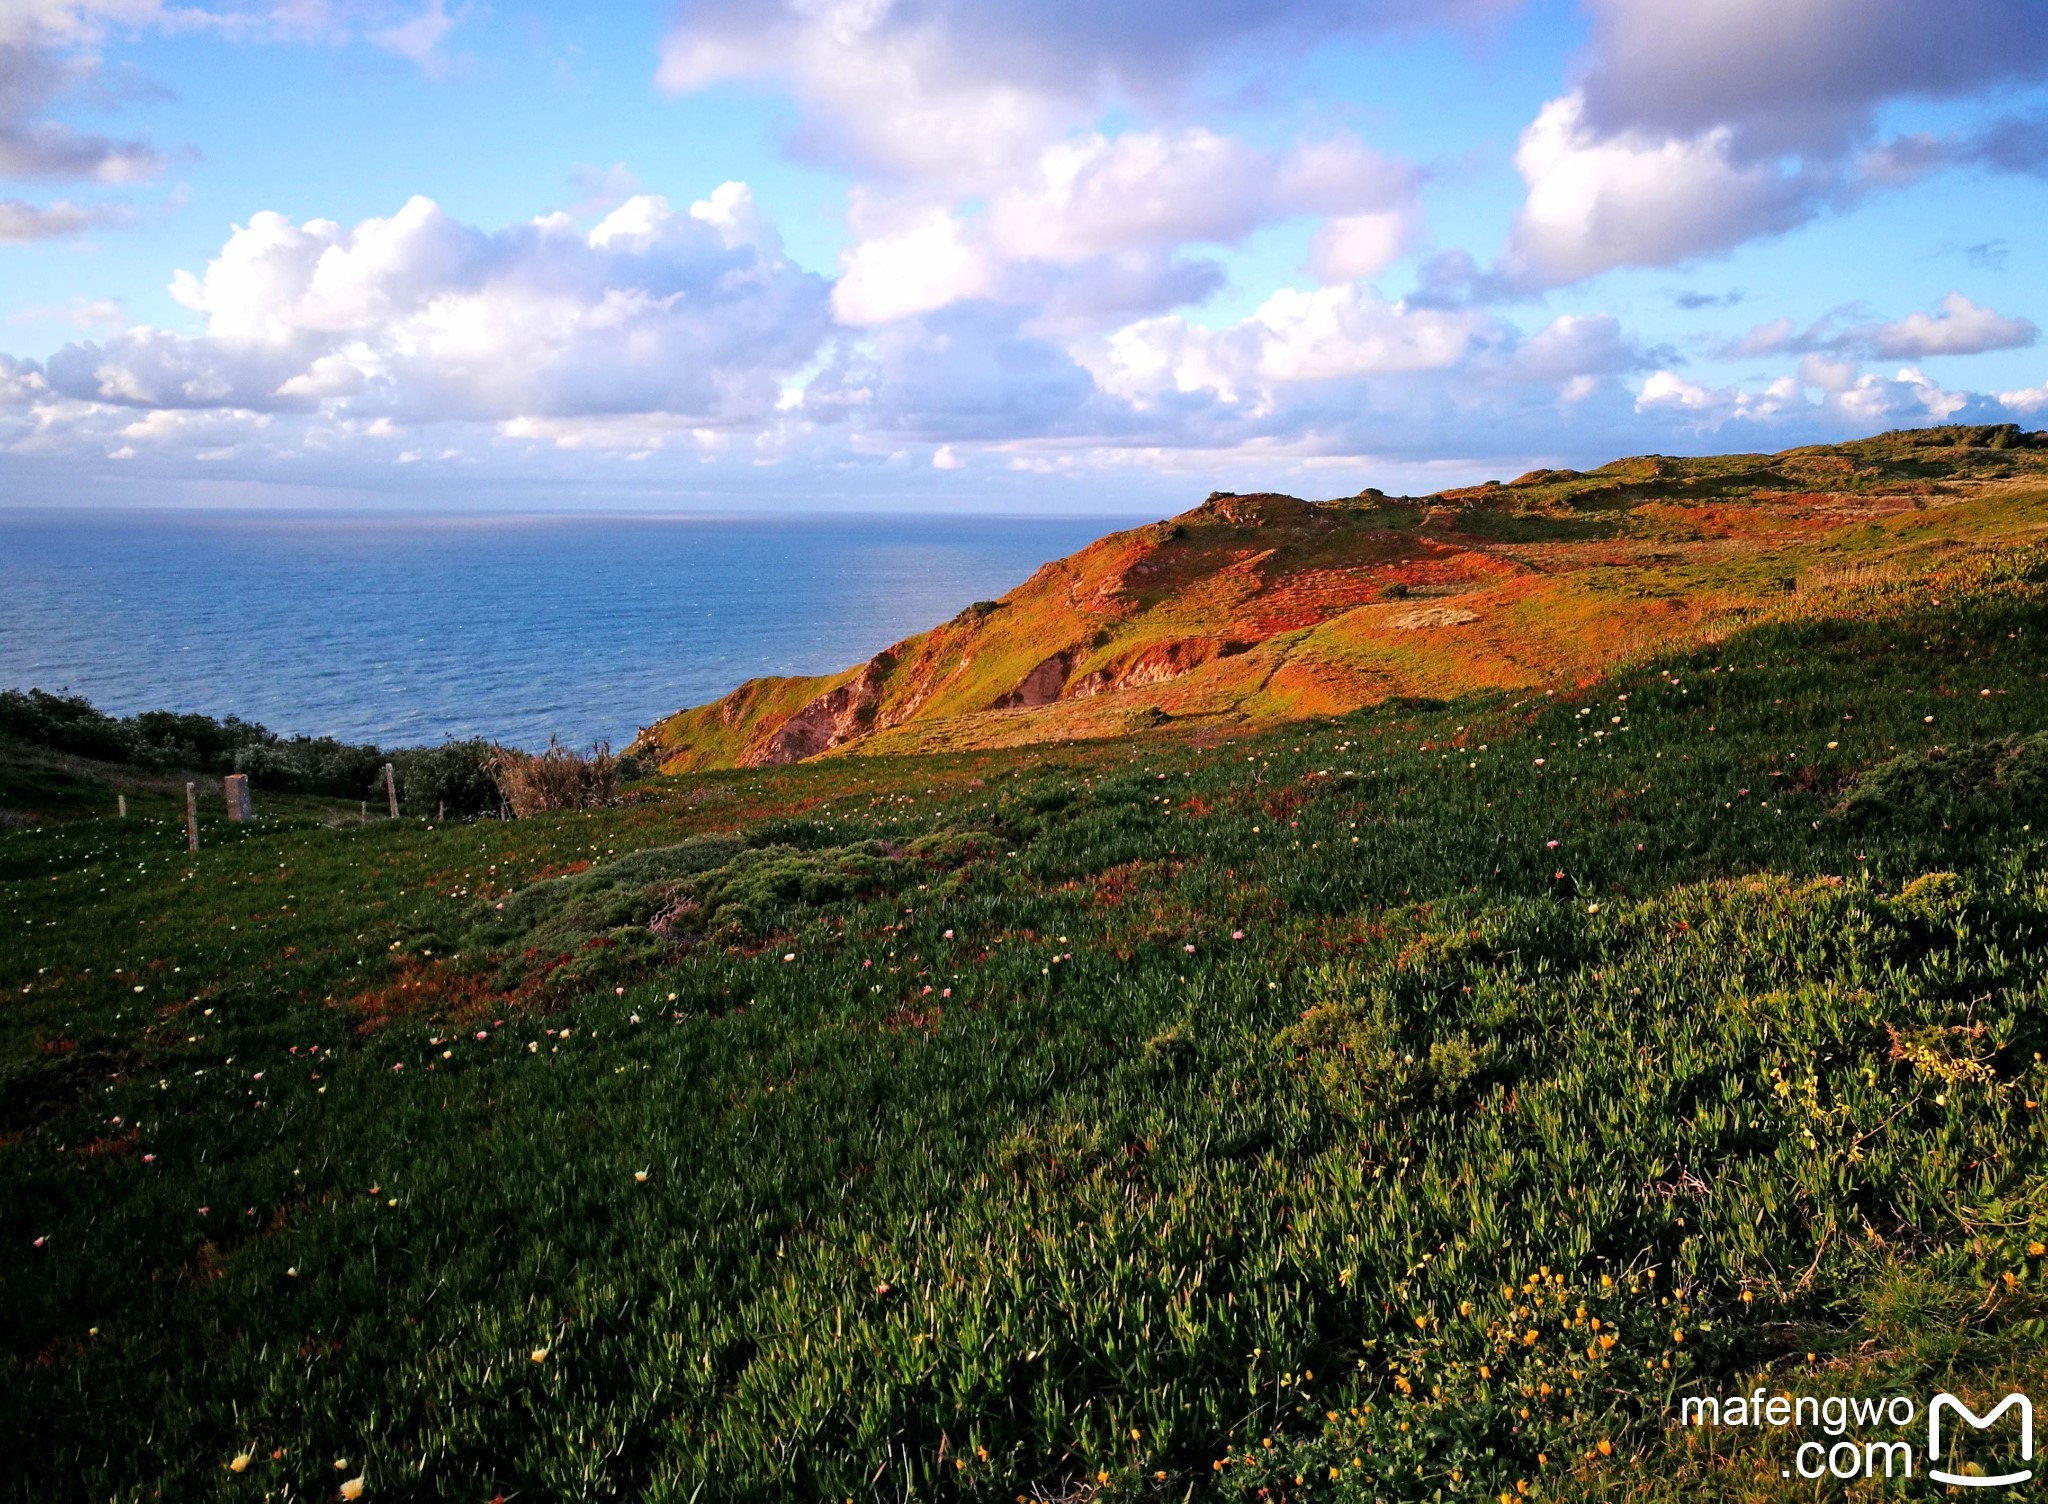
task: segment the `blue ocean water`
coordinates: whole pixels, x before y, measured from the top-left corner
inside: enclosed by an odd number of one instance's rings
[[[761,518],[512,516],[458,517],[152,512],[63,514],[0,510],[0,688],[68,689],[117,714],[161,707],[256,719],[276,731],[407,746],[474,734],[533,748],[553,734],[582,745],[602,736],[621,747],[637,728],[675,709],[715,698],[750,676],[835,670],[1024,580],[1037,566],[1133,519],[814,516]]]

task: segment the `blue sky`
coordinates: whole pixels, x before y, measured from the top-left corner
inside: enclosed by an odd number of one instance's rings
[[[1630,453],[1770,449],[1937,421],[2047,422],[2048,37],[2035,0],[1108,0],[699,0],[676,7],[463,5],[457,0],[13,0],[0,33],[0,505],[191,503],[1149,511],[1222,489],[1413,490]]]

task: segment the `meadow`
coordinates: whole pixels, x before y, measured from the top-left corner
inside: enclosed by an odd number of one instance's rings
[[[1071,745],[705,772],[640,785],[622,807],[503,822],[359,821],[353,805],[259,797],[254,825],[209,821],[191,858],[172,789],[81,765],[27,779],[52,818],[0,838],[0,1491],[25,1500],[1819,1499],[1766,1444],[1670,1429],[1673,1397],[1763,1383],[1875,1393],[2043,1394],[2048,1051],[2048,553],[2025,547],[1967,551],[1930,575],[1868,582],[1577,686],[1398,703],[1261,730],[1181,728]]]

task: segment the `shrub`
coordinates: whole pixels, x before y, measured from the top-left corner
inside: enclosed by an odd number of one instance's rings
[[[1840,809],[1842,816],[1857,825],[1919,824],[1954,819],[1988,802],[2010,800],[2020,804],[2038,804],[2048,792],[2048,731],[2028,736],[1901,754],[1864,772],[1855,781]]]
[[[498,808],[501,794],[489,767],[498,749],[481,739],[447,741],[438,747],[395,753],[394,770],[399,779],[401,804],[406,813],[424,816],[444,812],[449,817],[469,818]]]

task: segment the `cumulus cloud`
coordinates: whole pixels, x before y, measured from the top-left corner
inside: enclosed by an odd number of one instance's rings
[[[1116,100],[1158,103],[1176,96],[1219,59],[1286,55],[1337,36],[1355,36],[1397,27],[1465,22],[1511,9],[1511,0],[1137,0],[1111,5],[1036,0],[692,0],[664,40],[658,79],[680,93],[735,79],[771,79],[788,87],[806,114],[808,147],[867,168],[971,190],[1010,175],[1049,141],[1092,122],[1104,104]]]
[[[1944,388],[1915,366],[1901,367],[1892,377],[1859,372],[1853,363],[1809,355],[1800,362],[1796,374],[1779,377],[1758,391],[1734,385],[1710,388],[1662,368],[1643,381],[1635,400],[1638,414],[1675,420],[1683,431],[1713,435],[1735,425],[1829,431],[1839,434],[1869,433],[1883,428],[1955,421],[1999,421],[2025,409],[2013,393],[1998,399]]]
[[[2039,328],[2029,319],[2004,315],[1976,303],[1957,290],[1949,292],[1935,314],[1915,312],[1893,322],[1839,326],[1832,315],[1802,329],[1790,317],[1763,322],[1719,352],[1728,359],[1784,354],[1858,356],[1892,359],[1914,359],[1945,355],[1966,355],[2032,346],[2038,339]]]
[[[1318,273],[1331,282],[1372,274],[1403,252],[1415,234],[1417,174],[1346,137],[1311,143],[1284,154],[1261,150],[1203,128],[1078,134],[1056,142],[988,194],[980,214],[931,203],[920,195],[856,189],[848,221],[857,241],[844,256],[833,304],[843,323],[872,326],[974,298],[1039,306],[1047,327],[1072,328],[1119,319],[1207,296],[1220,281],[1220,269],[1178,254],[1185,245],[1236,243],[1262,225],[1300,214],[1325,218],[1312,253]]]
[[[2048,31],[2033,0],[1812,0],[1592,0],[1592,56],[1582,87],[1588,124],[1598,132],[1644,131],[1683,138],[1727,126],[1741,135],[1744,160],[1784,152],[1838,152],[1863,137],[1875,106],[1898,97],[1955,97],[2048,75]]]
[[[2017,117],[1960,141],[1925,134],[1877,140],[1877,110],[1891,99],[1958,97],[2048,78],[2048,35],[2035,0],[1958,0],[1938,6],[1900,0],[1591,0],[1592,36],[1583,75],[1571,92],[1547,102],[1524,133],[1515,159],[1528,188],[1502,260],[1510,282],[1526,290],[1558,285],[1622,266],[1662,266],[1722,253],[1750,239],[1780,233],[1869,193],[1907,184],[1958,162],[1974,161],[2031,172],[2048,157],[2038,120]]]
[[[52,389],[77,400],[138,408],[326,412],[423,422],[452,418],[500,422],[658,412],[686,427],[745,426],[774,410],[784,375],[810,359],[827,329],[825,284],[790,264],[742,185],[729,184],[683,213],[650,195],[628,200],[586,234],[560,215],[490,233],[456,222],[427,198],[412,199],[397,214],[349,226],[264,212],[237,229],[202,274],[178,273],[172,294],[206,321],[197,338],[145,327],[57,351],[46,367]]]
[[[1940,312],[1933,315],[1916,312],[1901,320],[1870,331],[1869,342],[1874,355],[1889,358],[1912,358],[1939,355],[1964,355],[2029,346],[2038,340],[2038,327],[2023,317],[2009,317],[1977,304],[1954,290],[1943,299]]]
[[[44,205],[36,205],[17,198],[0,199],[0,243],[24,243],[79,234],[90,228],[126,224],[133,216],[121,205],[80,205],[67,200],[60,200]]]
[[[1829,185],[1808,172],[1789,171],[1774,160],[1743,162],[1735,154],[1733,130],[1721,125],[1687,137],[1660,136],[1633,129],[1603,134],[1588,122],[1584,96],[1575,94],[1548,102],[1523,134],[1514,159],[1528,192],[1514,222],[1502,267],[1519,286],[1548,287],[1580,280],[1617,267],[1670,265],[1730,248],[1754,237],[1787,229],[1808,217]]]

